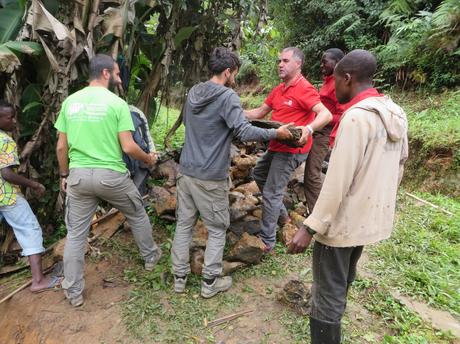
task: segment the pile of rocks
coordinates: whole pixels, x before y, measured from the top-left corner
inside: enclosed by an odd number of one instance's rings
[[[229,194],[230,212],[230,227],[227,233],[227,243],[223,273],[227,274],[236,269],[251,264],[258,264],[263,254],[264,244],[256,235],[259,231],[259,223],[262,216],[262,197],[259,189],[250,174],[258,159],[264,152],[266,148],[262,143],[237,143],[232,145],[231,156],[232,161],[230,172],[232,183]],[[176,181],[179,170],[178,160],[180,153],[175,151],[164,154],[151,172],[153,180],[163,180],[162,185],[152,186],[147,200],[160,218],[166,221],[174,222],[176,206]],[[304,166],[302,165],[295,172],[289,184],[284,201],[287,208],[291,210],[290,214],[292,221],[279,230],[279,240],[286,244],[291,239],[304,219],[305,209],[303,204],[305,200],[303,188],[303,176]],[[124,215],[113,209],[103,215],[95,216],[88,242],[88,251],[96,248],[90,245],[98,238],[109,238],[120,228],[127,225]],[[0,274],[7,273],[23,268],[26,261],[18,263],[20,248],[11,231],[4,231],[5,237],[0,236],[2,257],[10,257],[11,262],[5,261],[0,266]],[[202,269],[204,252],[207,242],[207,229],[202,221],[198,220],[194,230],[191,251],[192,272],[200,274]],[[50,264],[62,258],[65,238],[55,244],[46,251],[49,258]]]
[[[264,244],[256,235],[259,231],[259,225],[262,214],[261,195],[260,190],[251,176],[251,172],[256,163],[259,156],[263,154],[265,146],[255,143],[245,144],[239,143],[232,146],[232,162],[230,170],[232,185],[229,193],[230,213],[230,226],[227,234],[226,253],[224,257],[224,274],[227,274],[238,268],[251,264],[258,264],[263,254]],[[176,192],[175,181],[178,171],[178,164],[173,160],[165,160],[158,163],[154,176],[167,179],[164,185],[152,187],[149,199],[158,216],[166,221],[174,221],[176,205]],[[290,241],[300,225],[304,220],[305,208],[303,204],[305,200],[303,188],[303,177],[304,165],[301,165],[295,172],[288,186],[285,199],[285,204],[289,210],[292,221],[278,230],[279,240],[285,244]],[[201,274],[208,233],[205,224],[199,219],[194,229],[191,247],[191,268],[193,273]]]

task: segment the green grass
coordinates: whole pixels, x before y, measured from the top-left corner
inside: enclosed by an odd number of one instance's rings
[[[375,275],[372,279],[359,279],[348,295],[351,304],[366,308],[373,320],[371,324],[355,318],[356,314],[346,313],[343,322],[344,343],[453,343],[452,337],[444,332],[437,331],[392,296],[390,290],[396,290],[436,308],[448,311],[458,318],[460,314],[460,218],[460,200],[445,195],[455,193],[441,177],[455,175],[460,142],[458,119],[460,111],[460,91],[431,96],[411,94],[397,94],[392,97],[408,112],[411,155],[406,174],[406,187],[418,188],[422,185],[425,189],[432,190],[436,188],[446,194],[416,193],[421,197],[458,215],[451,217],[428,206],[419,204],[401,192],[399,196],[396,224],[392,238],[374,246],[368,248],[370,259],[368,266]],[[174,227],[156,220],[151,213],[156,227],[162,229],[166,238],[162,246],[164,254],[158,269],[149,273],[142,270],[136,247],[114,242],[110,244],[129,262],[136,262],[124,270],[124,279],[134,286],[130,297],[124,302],[123,313],[127,327],[132,335],[139,339],[155,338],[155,342],[170,343],[215,342],[212,331],[204,327],[203,322],[232,312],[244,305],[242,295],[256,293],[249,281],[254,278],[264,279],[267,283],[263,293],[267,296],[273,296],[273,284],[283,280],[290,274],[299,275],[302,279],[311,282],[311,249],[304,255],[285,255],[285,248],[280,245],[276,246],[277,256],[264,259],[262,263],[236,272],[233,276],[235,285],[240,285],[242,294],[231,292],[222,294],[210,300],[203,300],[200,296],[200,278],[191,275],[186,295],[175,295],[172,291],[172,281],[169,253]],[[287,309],[282,313],[275,316],[282,325],[286,341],[297,343],[309,343],[309,320]],[[158,148],[162,150],[164,137],[179,115],[179,111],[170,109],[169,113],[162,107],[158,118],[151,130]],[[450,149],[452,153],[446,170],[432,171],[426,168],[427,159],[439,159],[439,152],[446,152]],[[264,95],[242,97],[243,108],[253,108],[258,106],[266,99]],[[183,144],[184,126],[180,127],[173,140],[173,147],[179,147]],[[438,184],[420,184],[434,176]],[[271,342],[269,337],[260,338],[260,342]]]
[[[256,108],[262,105],[267,96],[266,94],[250,95],[252,94],[242,94],[240,100],[241,98],[241,103],[244,109],[250,110],[251,109]]]
[[[158,151],[164,150],[164,140],[167,134],[176,121],[180,114],[180,110],[165,107],[161,106],[159,113],[155,121],[152,125],[151,129],[151,133],[157,149]],[[175,134],[171,140],[172,148],[179,148],[183,145],[185,132],[185,128],[182,124],[177,130]]]
[[[412,93],[398,93],[392,94],[393,99],[405,110],[408,116],[409,128],[409,159],[406,165],[406,176],[403,180],[406,187],[430,192],[441,192],[454,197],[460,201],[460,185],[459,181],[460,167],[460,89],[448,91],[441,94]]]
[[[410,344],[415,343],[425,344],[432,343],[448,343],[453,342],[454,337],[445,332],[435,330],[421,320],[419,316],[403,305],[390,294],[390,288],[380,282],[367,279],[356,280],[353,285],[350,295],[350,299],[363,305],[367,310],[381,318],[379,321],[383,321],[389,332],[384,334],[381,343],[406,343]]]
[[[172,289],[173,279],[170,269],[171,265],[170,256],[170,240],[165,240],[162,245],[163,256],[155,270],[151,272],[145,271],[136,246],[133,241],[126,242],[115,237],[104,242],[104,246],[128,264],[123,273],[124,280],[131,284],[133,288],[129,295],[127,300],[123,302],[122,309],[125,324],[131,335],[137,339],[149,341],[153,337],[155,343],[194,343],[204,338],[209,342],[213,342],[213,330],[204,326],[205,321],[216,319],[218,314],[227,314],[241,305],[242,299],[238,294],[232,293],[221,294],[210,300],[206,300],[200,297],[201,278],[190,274],[185,294],[175,294]],[[162,227],[163,231],[169,234],[166,226],[156,224]]]
[[[441,94],[429,95],[431,94],[401,93],[392,95],[398,103],[402,106],[407,113],[409,124],[409,137],[413,140],[417,140],[421,141],[426,149],[435,149],[444,148],[451,149],[460,145],[460,89],[455,91],[448,91]]]
[[[105,243],[115,252],[124,257],[125,262],[133,262],[124,271],[124,279],[133,286],[133,290],[123,305],[124,322],[132,336],[141,340],[155,337],[155,342],[166,343],[176,343],[215,342],[212,329],[204,327],[205,322],[250,306],[243,301],[245,293],[256,297],[261,293],[275,302],[275,284],[285,280],[288,275],[297,276],[307,282],[312,282],[311,265],[311,249],[302,255],[286,255],[284,246],[276,245],[277,255],[264,258],[261,264],[245,268],[234,273],[234,289],[206,301],[199,296],[201,279],[190,274],[185,295],[177,295],[172,290],[171,264],[169,255],[170,241],[166,240],[162,245],[164,255],[158,267],[152,272],[143,271],[141,261],[134,243],[121,242],[114,238]],[[397,281],[402,280],[401,276],[393,271],[394,267],[383,264],[394,259],[387,250],[373,252],[373,261],[379,262],[374,271],[384,273],[376,275],[376,279],[358,279],[350,291],[349,304],[355,304],[354,308],[363,307],[367,309],[372,319],[362,319],[367,315],[361,315],[351,310],[347,311],[343,320],[343,344],[358,343],[453,343],[452,337],[444,332],[434,330],[417,315],[391,296],[390,290],[399,286]],[[309,343],[309,319],[286,308],[281,314],[266,314],[273,319],[277,319],[282,327],[282,338],[291,343]],[[254,286],[250,281],[255,278],[264,280],[265,289],[256,291]],[[270,333],[267,338],[259,338],[261,343],[270,341]],[[389,240],[377,248],[382,250],[384,245],[392,246]],[[417,261],[418,268],[424,265]],[[171,235],[168,230],[164,227],[164,231]],[[235,291],[239,287],[241,291]]]
[[[443,195],[434,196],[424,193],[417,195],[455,214],[455,216],[449,216],[429,206],[419,204],[401,192],[398,201],[398,214],[393,234],[390,239],[370,248],[371,261],[369,265],[385,286],[400,290],[404,293],[424,302],[434,307],[448,311],[460,318],[460,203]]]

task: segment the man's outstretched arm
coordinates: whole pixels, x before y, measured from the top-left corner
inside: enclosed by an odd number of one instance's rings
[[[272,109],[265,103],[263,103],[260,107],[250,110],[245,110],[244,113],[247,119],[249,120],[256,119],[260,119],[266,116]]]
[[[143,151],[136,143],[133,139],[131,131],[122,131],[118,133],[118,135],[120,144],[123,152],[128,155],[134,159],[142,161],[149,166],[153,166],[156,161],[156,153],[152,153],[148,154]]]
[[[320,102],[316,104],[316,105],[312,107],[312,111],[316,113],[315,119],[309,125],[305,126],[297,127],[302,129],[302,135],[299,140],[299,144],[304,145],[307,141],[309,136],[314,132],[321,129],[329,123],[333,119],[332,115],[328,109]]]

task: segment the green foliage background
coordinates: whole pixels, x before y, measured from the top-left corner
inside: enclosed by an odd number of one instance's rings
[[[274,80],[267,77],[276,65],[276,54],[266,46],[279,48],[287,46],[296,46],[302,49],[306,55],[304,70],[305,75],[312,80],[320,80],[319,63],[322,52],[328,48],[337,47],[347,52],[359,48],[373,51],[379,60],[378,86],[386,88],[396,85],[402,88],[423,88],[436,91],[446,88],[454,87],[460,85],[460,0],[433,1],[421,0],[336,0],[297,0],[291,1],[269,0],[269,10],[268,32],[254,37],[250,36],[251,22],[243,32],[248,36],[242,50],[242,57],[256,67],[260,79],[268,86],[273,86]]]

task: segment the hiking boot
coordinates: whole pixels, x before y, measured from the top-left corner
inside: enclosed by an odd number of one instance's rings
[[[84,304],[84,300],[82,294],[76,297],[70,297],[67,291],[68,290],[64,290],[64,294],[67,299],[72,306],[75,307],[79,307],[83,305]]]
[[[161,249],[158,248],[158,250],[151,259],[145,261],[144,267],[146,271],[153,271],[154,268],[160,259],[162,255],[162,253]]]
[[[184,277],[179,277],[175,275],[174,278],[174,291],[177,293],[184,293],[188,275],[182,276]]]
[[[202,281],[201,294],[202,298],[210,298],[216,295],[217,293],[226,291],[231,288],[232,284],[232,277],[230,276],[225,276],[223,277],[216,277],[214,281],[210,284],[208,284],[204,281]]]

